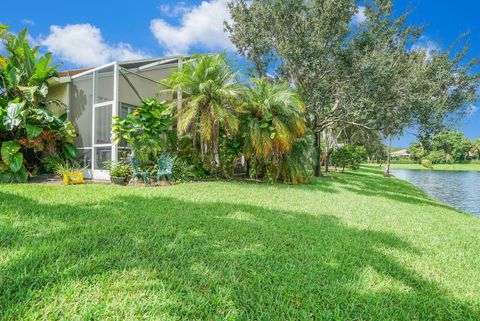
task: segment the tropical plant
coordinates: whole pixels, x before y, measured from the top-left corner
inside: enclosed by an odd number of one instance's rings
[[[241,128],[240,132],[243,145],[243,152],[248,163],[255,159],[257,175],[264,176],[268,170],[277,179],[289,182],[305,181],[306,177],[300,178],[305,172],[299,168],[305,166],[308,156],[304,153],[310,148],[304,148],[306,128],[305,115],[305,109],[303,103],[295,91],[284,83],[275,83],[263,78],[251,80],[252,84],[244,89],[241,113]],[[292,151],[296,152],[289,155]]]
[[[31,47],[27,39],[27,29],[23,30],[17,35],[7,32],[6,26],[0,26],[6,56],[0,56],[0,142],[2,146],[2,157],[0,165],[0,181],[25,181],[30,173],[34,173],[40,167],[42,158],[48,155],[58,155],[65,159],[75,159],[76,151],[73,145],[73,138],[76,134],[72,123],[68,120],[65,106],[57,100],[47,98],[48,89],[47,80],[56,75],[56,69],[59,65],[53,65],[52,55],[48,53],[44,55],[39,54],[38,47]],[[48,106],[52,104],[56,104],[64,109],[64,113],[60,115],[54,115]]]
[[[170,109],[164,104],[153,98],[143,100],[142,105],[133,110],[126,118],[113,117],[112,132],[114,136],[114,142],[123,145],[128,144],[136,158],[145,163],[152,162],[152,166],[156,162],[156,158],[161,151],[167,151],[175,145],[176,138],[172,129],[172,115]]]
[[[180,134],[191,133],[193,150],[195,153],[199,147],[201,160],[215,163],[216,167],[222,167],[220,152],[220,140],[221,132],[231,135],[238,129],[238,121],[235,115],[234,110],[239,93],[239,88],[235,74],[226,61],[225,54],[195,56],[184,63],[181,70],[173,73],[162,83],[168,87],[168,91],[175,93],[179,90],[183,92],[182,96],[174,100],[172,105],[176,106],[180,99],[183,108],[177,113],[177,129]]]
[[[132,174],[132,169],[131,165],[121,161],[110,161],[105,163],[105,168],[109,171],[109,175],[112,177],[120,177],[127,178],[131,176]]]

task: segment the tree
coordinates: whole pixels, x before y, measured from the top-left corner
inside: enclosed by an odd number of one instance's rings
[[[471,150],[470,150],[472,154],[476,155],[476,160],[479,161],[480,157],[480,138],[478,138],[471,141]]]
[[[308,122],[315,137],[316,160],[315,173],[318,177],[321,173],[321,136],[324,129],[336,123],[349,121],[355,110],[347,107],[346,101],[351,101],[354,95],[346,95],[344,88],[349,85],[347,79],[350,72],[344,47],[345,40],[350,31],[349,26],[356,9],[354,2],[350,0],[330,1],[295,1],[291,0],[259,1],[250,1],[239,0],[228,3],[233,22],[226,24],[226,28],[239,52],[253,62],[256,74],[265,75],[267,70],[273,69],[277,77],[294,84],[305,103],[309,113]]]
[[[76,155],[76,151],[73,145],[73,138],[76,134],[73,125],[67,118],[67,111],[64,105],[56,100],[47,98],[48,89],[47,80],[56,75],[56,69],[59,65],[53,65],[52,55],[48,53],[42,56],[38,51],[38,47],[31,47],[27,39],[27,29],[22,31],[16,35],[7,31],[7,27],[0,25],[0,35],[6,52],[6,56],[0,56],[0,140],[1,146],[0,181],[24,181],[39,170],[43,157],[51,156],[74,159]],[[55,104],[64,109],[64,114],[56,115],[47,107],[51,104]]]
[[[214,161],[217,167],[221,167],[220,148],[219,139],[221,129],[232,135],[238,128],[238,122],[234,110],[240,91],[235,74],[228,64],[224,55],[203,55],[194,57],[182,65],[182,70],[172,73],[163,83],[175,94],[180,88],[184,94],[181,99],[182,108],[178,113],[178,129],[179,134],[191,132],[194,151],[197,151],[197,135],[200,142],[200,152],[202,160]],[[171,105],[176,106],[179,98]]]
[[[415,161],[419,162],[425,155],[425,151],[422,144],[417,142],[412,142],[407,150],[407,151],[410,155],[410,158]]]
[[[355,147],[351,145],[345,145],[341,147],[336,149],[331,152],[331,160],[332,164],[336,167],[341,167],[343,173],[345,168],[345,167],[349,166],[353,169],[358,169],[361,163],[365,158],[366,154],[365,153],[365,149],[362,147]]]
[[[394,19],[392,0],[364,1],[366,21],[358,26],[351,23],[352,16],[358,9],[354,1],[347,0],[331,1],[256,0],[252,1],[236,0],[228,3],[233,22],[225,24],[239,52],[253,62],[256,73],[263,74],[273,71],[277,77],[290,82],[297,88],[306,105],[309,114],[308,124],[315,136],[316,161],[315,174],[321,175],[322,134],[328,127],[340,132],[347,124],[379,131],[390,143],[395,136],[402,135],[407,127],[416,126],[421,134],[437,131],[450,115],[463,110],[474,100],[479,83],[479,74],[471,71],[476,61],[463,63],[468,47],[452,58],[450,52],[433,53],[433,59],[424,51],[411,50],[412,45],[422,34],[423,28],[406,24],[407,14]],[[389,149],[385,176],[389,176],[390,154]]]
[[[295,166],[296,158],[287,156],[293,151],[297,154],[301,153],[299,146],[295,146],[304,136],[306,132],[305,111],[303,103],[295,91],[284,83],[273,83],[264,78],[252,79],[251,84],[245,88],[241,113],[241,124],[240,131],[243,144],[243,151],[249,165],[253,158],[263,176],[265,170],[270,170],[271,173],[275,172],[274,179],[283,179],[290,182],[301,179],[301,170],[292,170],[290,166]],[[284,170],[271,171],[280,168],[284,168]],[[299,164],[303,169],[306,164]]]
[[[467,157],[472,145],[469,139],[464,136],[463,132],[459,131],[446,131],[438,134],[433,137],[432,146],[434,150],[439,150],[444,152],[446,162],[455,162],[464,161]]]

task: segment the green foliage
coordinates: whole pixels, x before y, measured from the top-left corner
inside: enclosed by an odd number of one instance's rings
[[[269,81],[265,78],[252,79],[252,85],[245,88],[242,97],[242,107],[240,111],[240,126],[239,139],[242,143],[243,154],[250,163],[255,158],[256,176],[261,178],[265,175],[270,175],[271,179],[292,183],[299,182],[305,182],[307,178],[305,167],[308,162],[310,147],[305,145],[306,124],[305,119],[305,111],[303,103],[295,91],[284,83],[276,83]]]
[[[362,147],[356,147],[349,145],[345,145],[345,146],[338,148],[334,150],[330,153],[330,158],[331,164],[342,169],[342,173],[347,166],[355,170],[359,168],[361,163],[365,160],[366,156],[365,149]]]
[[[418,161],[422,159],[426,155],[422,144],[414,142],[413,144],[412,142],[407,150],[407,151],[410,155],[410,158],[415,161]]]
[[[37,172],[42,163],[42,159],[50,155],[60,156],[65,159],[75,159],[76,151],[73,145],[73,138],[76,134],[73,125],[67,118],[66,109],[64,114],[56,116],[48,109],[48,105],[55,104],[64,107],[59,101],[47,98],[48,88],[47,80],[56,74],[57,65],[53,65],[53,60],[51,54],[40,55],[37,47],[31,47],[27,39],[27,31],[23,30],[16,35],[8,32],[0,27],[6,57],[0,56],[0,138],[3,148],[2,160],[3,164],[8,165],[10,173],[2,165],[2,176],[8,176],[9,181],[25,181],[28,177],[28,173],[32,174]]]
[[[184,63],[181,71],[172,73],[163,83],[167,88],[168,92],[176,93],[180,88],[183,93],[182,100],[182,107],[177,116],[177,129],[179,135],[191,134],[193,150],[196,154],[199,149],[201,159],[206,163],[214,163],[217,168],[222,168],[219,148],[221,132],[232,136],[238,128],[238,121],[234,111],[239,93],[239,87],[235,74],[227,62],[224,55],[200,55],[192,58]],[[172,108],[176,107],[179,97],[172,104]]]
[[[71,173],[83,171],[84,169],[77,161],[71,160],[65,160],[60,162],[59,162],[55,168],[55,173],[58,177],[62,178],[63,176],[71,174]]]
[[[109,171],[109,175],[112,177],[122,177],[127,178],[131,176],[132,174],[132,167],[131,165],[124,162],[118,161],[112,161],[110,162],[106,162],[105,166],[108,171]]]
[[[46,173],[54,173],[57,166],[63,162],[63,159],[60,157],[56,155],[48,155],[42,159],[42,161],[43,167]]]
[[[472,146],[470,140],[464,136],[464,133],[460,131],[447,131],[439,133],[433,137],[432,146],[434,150],[439,150],[444,152],[446,162],[458,162],[466,160],[469,152]]]
[[[174,139],[172,129],[172,114],[170,109],[164,104],[155,99],[150,98],[143,101],[141,105],[124,118],[114,117],[112,127],[112,132],[115,137],[114,142],[121,144],[127,143],[137,158],[143,163],[150,163],[153,165],[156,161],[157,157],[160,152],[167,151],[175,146],[172,142]]]
[[[422,159],[421,161],[421,165],[426,168],[430,168],[429,169],[433,168],[432,161],[429,159]]]
[[[446,162],[445,154],[443,151],[437,150],[433,150],[425,157],[429,160],[434,164],[441,164]]]

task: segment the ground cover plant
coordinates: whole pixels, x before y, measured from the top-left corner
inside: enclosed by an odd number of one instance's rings
[[[312,184],[296,186],[226,182],[189,183],[161,189],[122,187],[103,185],[63,186],[51,184],[0,185],[0,320],[60,319],[145,320],[213,319],[242,320],[262,319],[275,320],[297,319],[376,320],[474,320],[480,318],[480,222],[477,218],[438,203],[408,183],[395,179],[383,179],[380,170],[362,168],[359,172],[333,174],[331,178],[314,180]]]

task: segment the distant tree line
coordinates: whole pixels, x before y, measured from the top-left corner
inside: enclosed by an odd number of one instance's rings
[[[433,164],[452,163],[456,163],[474,160],[479,161],[480,155],[480,138],[471,140],[464,136],[464,133],[460,131],[445,131],[437,134],[422,143],[418,142],[411,143],[407,151],[410,155],[411,159],[419,163],[424,159],[428,160]]]

